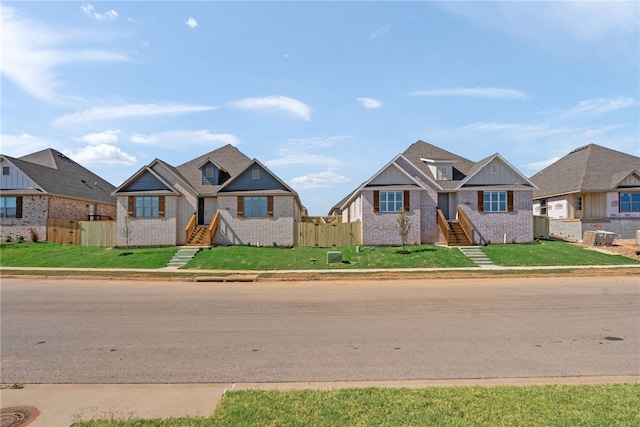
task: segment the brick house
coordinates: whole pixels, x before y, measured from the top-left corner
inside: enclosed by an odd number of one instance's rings
[[[362,244],[400,244],[396,223],[399,211],[404,210],[410,219],[411,225],[408,243],[463,245],[510,242],[527,242],[533,240],[532,194],[538,188],[498,153],[477,162],[472,161],[422,141],[417,141],[343,199],[331,210],[330,215],[341,215],[343,222],[361,221]]]
[[[110,194],[115,190],[114,186],[56,150],[49,148],[17,158],[0,154],[0,166],[2,171],[0,193],[0,238],[2,242],[9,240],[16,241],[20,235],[28,242],[34,232],[40,242],[46,240],[47,218],[77,221],[99,219],[116,219],[116,198]]]
[[[534,192],[533,214],[537,216],[547,217],[549,221],[549,234],[557,237],[580,240],[586,230],[599,230],[613,232],[616,238],[631,239],[640,228],[640,157],[607,148],[594,144],[590,144],[574,150],[530,178],[539,189]]]
[[[117,199],[117,246],[129,245],[138,246],[188,245],[202,246],[219,245],[266,245],[291,246],[294,242],[294,225],[299,222],[304,211],[297,193],[257,160],[249,158],[232,145],[226,145],[176,167],[157,159],[139,170],[113,192]]]

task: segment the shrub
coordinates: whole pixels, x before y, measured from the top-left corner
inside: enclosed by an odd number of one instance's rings
[[[24,243],[24,236],[20,235],[17,238],[17,243]]]
[[[37,243],[39,241],[39,237],[36,230],[34,228],[30,228],[29,230],[30,234],[30,238],[33,243]]]
[[[10,243],[12,242],[12,238],[9,234],[5,239],[5,242]]]

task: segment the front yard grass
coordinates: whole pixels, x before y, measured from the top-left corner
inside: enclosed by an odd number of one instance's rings
[[[113,248],[63,245],[52,243],[28,243],[20,244],[0,244],[0,267],[57,267],[80,268],[160,268],[165,266],[177,251],[177,247],[147,248],[130,248],[127,252],[126,248]]]
[[[332,248],[306,247],[295,247],[291,248],[243,246],[215,247],[200,252],[183,268],[204,269],[245,270],[290,270],[335,269],[400,268],[425,268],[472,267],[476,265],[462,254],[458,249],[425,245],[419,246],[406,246],[410,253],[406,254],[400,254],[401,247],[380,246],[374,247],[360,246],[360,252],[356,252],[356,246]],[[327,263],[327,251],[340,251],[342,255],[342,263]]]
[[[494,264],[501,266],[539,266],[604,265],[639,264],[640,261],[627,257],[602,253],[573,244],[559,241],[541,241],[537,243],[490,245],[481,248]]]
[[[640,426],[640,384],[614,384],[612,385],[576,386],[563,385],[518,387],[512,386],[490,387],[435,387],[420,389],[369,388],[357,389],[340,389],[328,391],[266,391],[250,390],[229,392],[224,395],[211,417],[177,418],[160,420],[90,421],[75,422],[72,427],[160,427],[179,426],[202,427],[233,426],[412,426],[579,426]]]

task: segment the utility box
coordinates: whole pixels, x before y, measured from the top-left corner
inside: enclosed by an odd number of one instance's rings
[[[584,232],[583,238],[583,242],[588,245],[595,246],[611,246],[614,242],[615,236],[614,232],[600,231],[601,230],[595,231],[588,230]]]
[[[327,252],[327,263],[342,263],[342,255],[340,251],[331,251]]]

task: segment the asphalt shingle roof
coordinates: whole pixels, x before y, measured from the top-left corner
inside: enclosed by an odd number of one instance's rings
[[[18,168],[47,193],[55,195],[63,196],[90,201],[112,204],[116,204],[116,198],[110,194],[115,190],[114,186],[94,173],[75,162],[55,149],[50,148],[17,158],[2,155]]]
[[[640,171],[640,158],[632,155],[593,144],[589,144],[574,150],[538,173],[534,174],[530,179],[540,190],[534,191],[534,198],[539,198],[576,192],[595,192],[612,190],[622,179],[635,170]]]
[[[175,168],[179,175],[185,179],[196,191],[202,195],[213,195],[220,189],[222,185],[202,185],[202,173],[201,168],[209,159],[216,164],[229,174],[231,178],[242,172],[252,161],[250,158],[245,155],[232,145],[229,144],[198,157]]]

